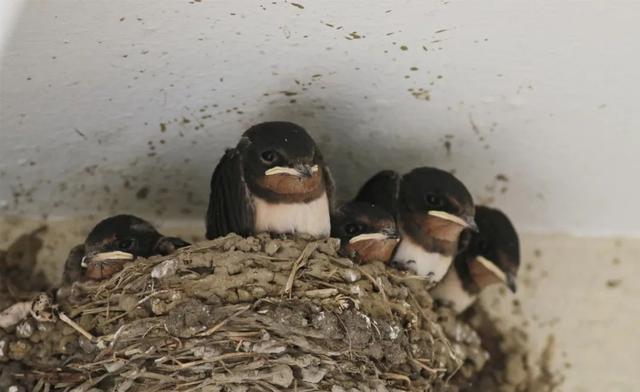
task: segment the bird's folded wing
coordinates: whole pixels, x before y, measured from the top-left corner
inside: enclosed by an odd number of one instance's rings
[[[211,187],[209,203],[206,220],[206,238],[211,239],[226,235],[233,232],[245,236],[252,234],[254,226],[254,219],[253,204],[246,184],[242,174],[242,161],[238,150],[229,148],[215,169],[211,179]]]

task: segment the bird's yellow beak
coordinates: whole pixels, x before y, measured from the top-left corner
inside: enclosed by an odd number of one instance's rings
[[[110,260],[114,260],[131,261],[136,257],[133,254],[125,252],[119,251],[114,251],[110,252],[104,252],[86,256],[82,257],[81,266],[85,269],[89,263],[93,262],[97,262]]]
[[[432,211],[428,211],[428,214],[439,218],[445,220],[452,222],[466,228],[476,231],[478,230],[475,220],[472,216],[470,216],[463,218],[444,211],[430,210]]]
[[[276,166],[266,170],[264,174],[268,176],[281,174],[294,176],[299,177],[311,176],[312,175],[319,170],[318,165],[308,166],[310,165],[300,165],[296,167],[292,167]]]

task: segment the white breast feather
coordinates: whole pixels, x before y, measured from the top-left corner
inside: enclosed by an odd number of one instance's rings
[[[257,232],[292,233],[304,233],[309,234],[315,237],[327,237],[330,233],[329,203],[325,192],[320,197],[308,203],[270,203],[264,200],[254,196],[255,214],[255,228]]]
[[[446,256],[436,252],[428,252],[404,234],[393,259],[411,270],[417,275],[422,276],[429,277],[432,282],[437,282],[441,280],[446,273],[450,266],[452,261],[452,256]],[[415,263],[408,263],[412,261]]]
[[[464,290],[461,279],[455,268],[451,268],[445,276],[430,293],[431,293],[432,297],[447,303],[450,303],[456,313],[461,313],[475,301],[478,295],[473,295]]]

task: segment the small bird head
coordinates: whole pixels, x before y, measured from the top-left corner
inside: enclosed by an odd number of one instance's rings
[[[88,255],[93,255],[99,253],[117,251],[124,252],[143,257],[149,257],[153,252],[154,247],[161,236],[149,222],[131,215],[117,215],[100,221],[90,232],[85,242],[85,245]]]
[[[266,122],[254,126],[245,132],[238,147],[243,153],[243,167],[245,179],[251,191],[258,196],[270,201],[290,201],[294,202],[305,201],[315,198],[324,189],[323,178],[323,165],[322,158],[314,141],[303,128],[295,124],[287,122]]]
[[[422,167],[413,170],[402,177],[400,185],[398,208],[404,226],[403,229],[420,233],[425,236],[455,243],[463,229],[478,230],[474,219],[475,209],[472,197],[464,184],[448,172],[436,168]]]
[[[479,206],[476,210],[476,220],[480,231],[465,233],[468,237],[467,245],[460,252],[461,259],[467,264],[469,274],[476,286],[480,289],[492,284],[499,283],[505,284],[512,292],[516,292],[516,278],[520,262],[519,243],[517,232],[507,216],[497,209]]]
[[[86,268],[85,274],[89,279],[100,280],[106,278],[121,270],[125,263],[138,257],[148,257],[152,255],[157,244],[162,237],[151,224],[137,217],[130,215],[118,215],[103,220],[92,229],[85,242],[85,255],[82,261],[82,266]]]
[[[340,253],[344,256],[349,257],[358,262],[364,263],[376,261],[388,262],[392,256],[399,239],[395,221],[392,215],[383,209],[364,202],[350,202],[340,207],[332,214],[331,221],[332,236],[341,240]]]

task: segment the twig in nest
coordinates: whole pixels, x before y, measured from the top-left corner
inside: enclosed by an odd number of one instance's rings
[[[251,308],[251,305],[247,305],[225,319],[211,328],[198,334],[197,336],[202,337],[209,336],[216,332],[218,330],[223,326],[229,321],[235,317],[236,317],[247,310]]]
[[[123,323],[114,334],[113,336],[113,340],[111,342],[109,346],[109,349],[112,350],[115,346],[119,337],[124,329],[125,329],[125,325]],[[141,338],[144,338],[144,334],[143,337]]]
[[[298,258],[293,265],[285,287],[283,293],[284,294],[289,294],[289,298],[291,298],[292,294],[293,285],[297,272],[306,262],[309,256],[314,252],[318,245],[317,242],[309,242],[306,246]]]
[[[68,365],[73,369],[80,369],[78,370],[85,369],[94,368],[101,365],[111,363],[113,362],[113,358],[108,358],[110,359],[96,361],[91,363],[83,364],[72,364]]]
[[[106,316],[104,316],[108,319],[110,318],[110,314],[111,298],[111,294],[109,294],[107,298],[107,303]]]
[[[432,368],[428,366],[424,363],[419,360],[415,359],[411,359],[412,363],[413,362],[421,368],[431,373],[446,372],[447,368]]]
[[[160,367],[169,371],[175,371],[187,369],[191,368],[195,366],[210,363],[214,363],[226,359],[235,359],[249,357],[255,357],[259,355],[255,353],[243,352],[233,352],[220,355],[212,358],[194,361],[189,363],[184,363],[180,365],[174,366],[167,365]]]
[[[420,304],[417,299],[412,292],[409,292],[409,297],[413,303],[413,307],[417,309],[418,309],[419,312],[423,319],[423,321],[425,321],[431,324],[433,328],[434,324],[433,321],[428,316],[423,308]],[[429,337],[431,338],[431,342],[433,343],[433,337]]]
[[[456,358],[456,362],[458,365],[455,370],[448,375],[445,381],[446,384],[448,384],[453,377],[462,367],[464,363],[464,362]]]
[[[390,380],[400,381],[405,382],[407,386],[411,386],[411,380],[408,376],[400,374],[394,373],[383,373],[382,376],[387,379]]]
[[[339,316],[339,315],[334,312],[332,312],[338,321],[339,321],[345,332],[346,338],[347,336],[349,346],[348,350],[348,354],[350,359],[353,358],[352,343],[352,341],[351,336],[347,327],[343,321]]]
[[[60,312],[59,315],[60,320],[67,324],[78,332],[86,338],[92,342],[97,344],[100,349],[104,348],[104,343],[102,340],[95,337],[72,320],[64,313]]]
[[[335,284],[330,283],[319,279],[313,279],[313,283],[317,284],[317,285],[335,289],[339,291],[340,293],[345,295],[349,295],[354,294],[349,290],[345,289]]]

